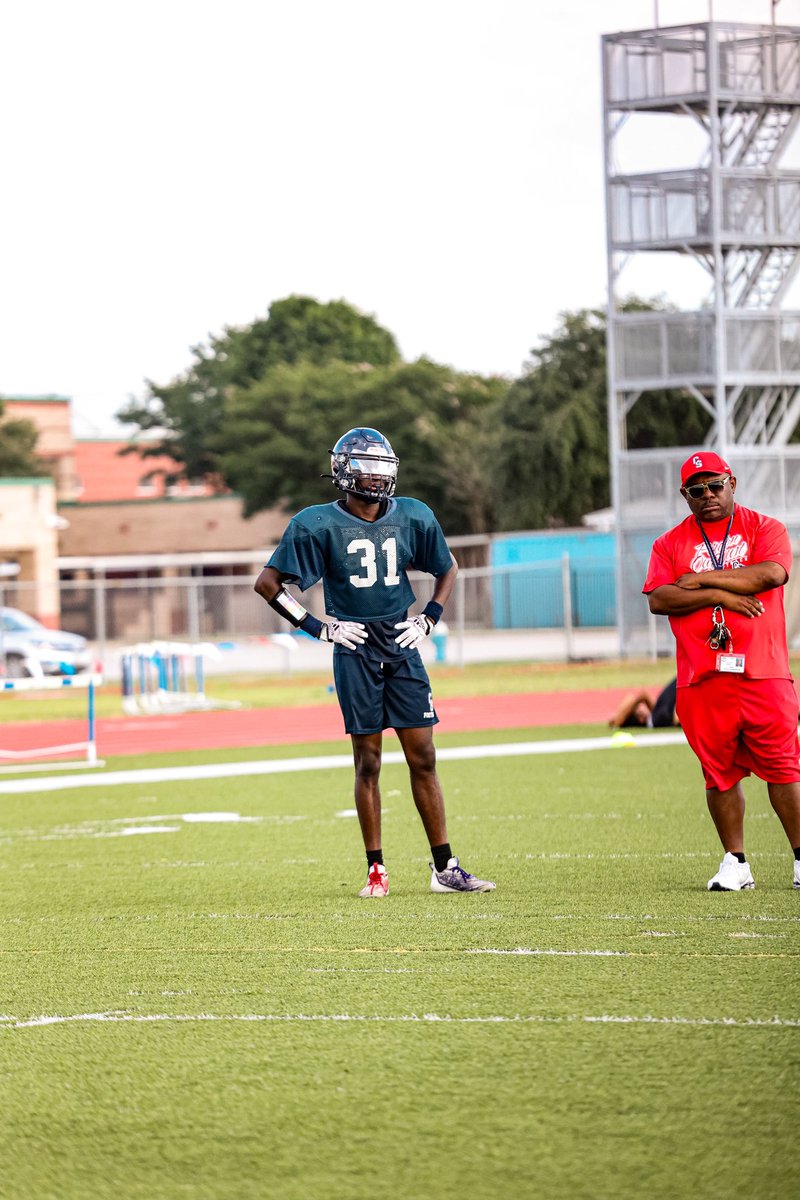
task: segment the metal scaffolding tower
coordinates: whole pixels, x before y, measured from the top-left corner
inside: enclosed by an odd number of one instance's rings
[[[640,593],[653,538],[687,514],[677,488],[677,468],[692,447],[646,450],[628,449],[627,420],[634,405],[644,405],[653,392],[671,389],[691,395],[709,419],[705,445],[727,457],[735,470],[744,504],[783,519],[793,532],[800,532],[800,446],[788,444],[800,421],[800,311],[785,309],[787,292],[800,264],[800,171],[782,165],[800,125],[800,27],[744,24],[713,22],[613,34],[602,38],[607,219],[609,424],[612,494],[618,533],[618,611],[621,653],[629,655],[671,649],[666,622],[654,623]],[[641,255],[648,255],[650,295],[669,294],[669,263],[692,261],[705,274],[705,296],[692,310],[622,312],[624,273]],[[666,113],[672,126],[701,133],[702,152],[697,165],[680,169],[623,171],[618,167],[620,141],[630,121],[648,122],[645,144],[656,156]]]

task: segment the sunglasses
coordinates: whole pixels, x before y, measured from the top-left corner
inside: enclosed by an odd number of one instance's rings
[[[697,500],[703,497],[707,491],[713,495],[719,495],[723,492],[730,477],[724,476],[715,479],[692,485],[687,486],[682,489],[684,495],[692,499]]]

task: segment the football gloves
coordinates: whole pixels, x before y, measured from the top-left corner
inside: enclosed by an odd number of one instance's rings
[[[354,650],[366,641],[368,636],[366,628],[363,623],[347,621],[332,620],[323,622],[319,635],[319,641],[339,644]]]
[[[401,631],[395,639],[396,643],[402,648],[416,649],[431,632],[434,627],[434,623],[427,615],[421,614],[415,617],[396,624],[395,628]]]

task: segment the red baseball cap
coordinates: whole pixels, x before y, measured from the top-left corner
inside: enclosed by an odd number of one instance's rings
[[[702,473],[727,474],[732,475],[731,467],[717,454],[710,451],[698,451],[690,456],[682,465],[680,470],[681,486],[685,485],[692,476]]]

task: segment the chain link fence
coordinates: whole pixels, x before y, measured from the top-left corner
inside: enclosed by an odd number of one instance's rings
[[[465,662],[467,643],[484,645],[482,658],[571,658],[597,656],[587,641],[587,634],[602,633],[600,656],[616,653],[615,623],[616,619],[614,563],[607,559],[571,561],[568,554],[559,559],[534,564],[462,568],[443,616],[450,642],[448,661]],[[254,575],[212,575],[183,577],[103,578],[60,582],[60,627],[89,639],[97,661],[107,667],[122,646],[161,640],[211,641],[220,644],[248,644],[291,632],[286,624],[253,590]],[[0,605],[15,607],[37,617],[39,585],[15,581],[0,584]],[[432,595],[434,581],[430,576],[410,574],[418,602],[414,610],[421,609]],[[325,616],[321,584],[304,593],[298,593],[305,606],[317,616]],[[262,669],[254,660],[253,670]]]

